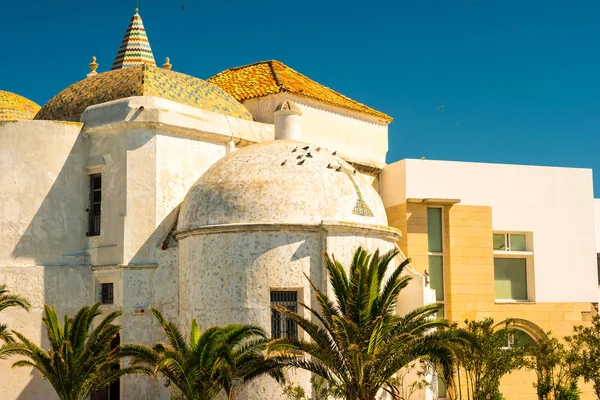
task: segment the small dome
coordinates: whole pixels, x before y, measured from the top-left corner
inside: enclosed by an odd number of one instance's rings
[[[346,162],[324,149],[291,140],[277,140],[249,146],[233,152],[213,165],[191,188],[182,205],[178,223],[178,231],[184,231],[202,226],[241,223],[318,223],[329,220],[387,226],[387,218],[382,201],[372,186]]]
[[[252,116],[248,110],[232,96],[216,86],[203,80],[184,74],[146,64],[142,64],[127,68],[117,69],[86,78],[66,88],[46,103],[34,119],[51,120],[79,121],[83,112],[90,106],[120,99],[136,96],[152,96],[159,97],[186,105],[242,119],[252,120]]]
[[[40,106],[34,102],[24,97],[14,93],[0,90],[0,121],[17,120],[32,120],[36,114],[40,110]]]

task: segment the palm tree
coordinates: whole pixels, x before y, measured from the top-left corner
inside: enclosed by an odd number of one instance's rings
[[[30,303],[24,297],[14,294],[10,294],[9,291],[4,284],[0,286],[0,312],[10,307],[19,307],[27,311],[30,309]],[[14,339],[11,333],[10,333],[6,324],[0,324],[0,341],[6,342],[0,346],[0,359],[4,358],[10,354],[11,350],[15,347],[14,343]]]
[[[9,291],[4,284],[0,286],[0,312],[10,307],[19,307],[29,312],[30,307],[30,303],[23,297],[19,295],[15,294],[10,294]],[[6,324],[0,324],[0,340],[1,340],[7,343],[11,343],[14,342],[14,339],[10,333]],[[0,350],[0,358],[2,357],[1,348]]]
[[[348,276],[344,267],[334,259],[325,254],[325,261],[335,299],[331,298],[317,288],[309,278],[320,309],[320,312],[302,304],[316,322],[284,307],[274,306],[276,310],[297,323],[313,341],[288,338],[274,340],[268,347],[271,352],[301,352],[310,357],[289,357],[280,360],[284,366],[304,369],[328,381],[329,385],[342,391],[346,400],[373,400],[401,368],[418,359],[430,360],[441,369],[446,376],[451,376],[453,361],[453,343],[462,343],[467,339],[458,333],[450,333],[443,329],[449,324],[446,320],[434,318],[440,306],[433,304],[417,308],[403,316],[395,315],[395,308],[398,295],[408,284],[411,278],[401,274],[410,261],[405,261],[388,274],[388,267],[399,251],[391,251],[381,256],[378,251],[370,255],[363,248],[358,248],[353,257]]]
[[[228,325],[224,327],[210,327],[201,333],[196,321],[193,320],[188,344],[175,324],[167,321],[157,309],[151,307],[151,310],[163,328],[169,343],[158,342],[151,348],[139,345],[126,345],[122,347],[127,356],[132,356],[135,364],[154,366],[155,372],[161,372],[186,400],[209,400],[214,398],[223,390],[229,399],[234,399],[238,391],[247,383],[260,376],[268,375],[280,382],[285,381],[282,368],[275,358],[264,357],[268,340],[263,329],[254,325]]]
[[[38,370],[44,379],[48,380],[61,400],[87,400],[92,393],[105,387],[125,375],[134,374],[152,375],[151,371],[144,367],[134,366],[117,369],[111,368],[124,357],[119,347],[110,349],[111,342],[117,335],[121,327],[112,323],[122,314],[119,310],[109,314],[92,330],[93,319],[101,314],[99,310],[100,302],[90,307],[82,307],[73,318],[65,315],[63,324],[61,324],[53,307],[45,305],[43,320],[50,343],[50,350],[44,350],[18,332],[13,332],[21,341],[9,350],[10,354],[17,354],[25,357],[25,359],[15,362],[12,367],[31,367]]]

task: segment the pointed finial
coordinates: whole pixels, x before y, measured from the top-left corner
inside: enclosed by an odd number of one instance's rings
[[[170,62],[170,58],[168,57],[166,57],[165,62],[162,66],[163,68],[167,70],[171,70],[172,66],[172,64]]]
[[[135,13],[137,14],[139,11],[139,0],[136,0],[136,4]]]
[[[88,77],[97,75],[96,69],[97,69],[99,64],[96,61],[96,57],[94,56],[92,57],[92,61],[89,65],[91,72],[87,75]]]

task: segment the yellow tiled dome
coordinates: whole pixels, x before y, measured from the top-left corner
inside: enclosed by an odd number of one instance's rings
[[[40,106],[34,102],[22,96],[11,92],[0,90],[0,121],[15,120],[32,120],[36,114],[40,110]]]
[[[242,119],[252,120],[252,116],[248,110],[232,96],[220,88],[203,80],[184,74],[146,64],[142,64],[122,69],[117,69],[86,78],[66,88],[46,103],[36,115],[34,119],[49,120],[79,121],[82,113],[90,106],[133,96],[152,96],[159,97],[186,105]]]

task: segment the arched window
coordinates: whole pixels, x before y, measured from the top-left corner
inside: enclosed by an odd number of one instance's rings
[[[506,344],[505,348],[509,349],[516,348],[520,348],[527,345],[535,343],[535,339],[530,335],[526,332],[517,328],[514,328],[510,330],[501,330],[506,332]]]

